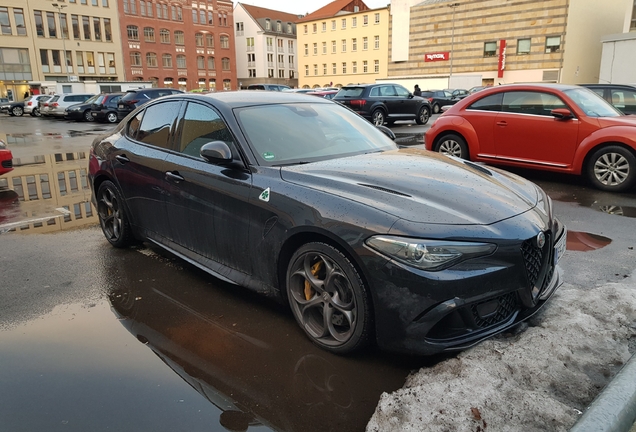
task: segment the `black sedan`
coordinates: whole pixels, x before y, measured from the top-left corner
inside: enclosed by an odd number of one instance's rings
[[[12,116],[22,116],[24,113],[24,104],[23,100],[18,102],[5,102],[0,105],[0,112],[4,112]]]
[[[331,352],[348,353],[372,341],[387,350],[424,354],[467,348],[530,317],[549,299],[560,283],[559,261],[565,250],[566,228],[553,216],[551,201],[537,185],[507,172],[419,149],[400,149],[381,131],[343,106],[323,99],[281,92],[225,92],[205,95],[182,94],[157,99],[135,110],[107,135],[95,139],[89,155],[90,185],[104,235],[114,247],[124,247],[143,240],[158,245],[221,279],[289,303],[298,324],[312,341]]]
[[[82,103],[72,105],[65,109],[64,114],[64,118],[68,120],[75,120],[91,122],[94,121],[94,117],[91,114],[92,104],[102,95],[94,95],[89,99]]]

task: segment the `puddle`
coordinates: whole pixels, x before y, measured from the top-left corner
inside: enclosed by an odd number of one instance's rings
[[[411,134],[407,133],[395,133],[396,137],[395,143],[399,145],[424,145],[424,133],[415,133]]]
[[[585,252],[600,249],[610,244],[612,240],[606,237],[595,234],[576,231],[568,231],[567,236],[566,249],[570,251],[581,251]]]
[[[636,218],[636,206],[628,205],[633,203],[633,195],[627,193],[623,196],[617,197],[615,195],[594,190],[581,190],[572,194],[568,194],[558,191],[550,191],[549,194],[552,199],[556,201],[571,203],[575,203],[583,207],[588,207],[607,214],[632,218]],[[623,205],[623,203],[617,201],[625,201],[627,205]]]

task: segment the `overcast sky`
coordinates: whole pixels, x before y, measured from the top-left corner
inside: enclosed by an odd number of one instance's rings
[[[304,14],[313,12],[330,3],[332,0],[259,0],[247,0],[243,1],[239,0],[237,2],[249,5],[258,6],[289,13],[296,14]],[[390,2],[390,0],[364,0],[364,3],[370,8],[374,9],[387,6]]]

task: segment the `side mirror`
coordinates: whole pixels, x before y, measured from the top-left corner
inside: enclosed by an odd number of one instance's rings
[[[415,96],[411,93],[409,93],[408,96],[409,99],[411,99]]]
[[[396,140],[396,136],[392,130],[385,126],[380,125],[375,127],[380,130],[382,132],[392,140],[394,141]]]
[[[213,141],[203,145],[200,150],[200,154],[202,158],[211,163],[219,165],[226,165],[234,161],[233,160],[232,153],[229,147],[225,142],[221,141]]]
[[[569,109],[563,108],[556,108],[558,109],[551,110],[550,114],[557,119],[562,120],[568,120],[573,118],[574,117]]]

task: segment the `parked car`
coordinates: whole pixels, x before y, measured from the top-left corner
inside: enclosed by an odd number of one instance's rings
[[[319,91],[322,89],[318,88],[293,88],[295,89],[288,88],[290,89],[285,89],[281,91],[296,93],[303,94]]]
[[[625,84],[580,84],[580,85],[590,89],[596,93],[623,113],[629,115],[636,114],[636,86]]]
[[[0,175],[5,174],[13,169],[12,158],[12,153],[10,149],[9,150],[4,141],[0,140]]]
[[[391,124],[398,120],[413,120],[422,125],[427,123],[431,114],[431,106],[427,99],[414,95],[401,85],[393,84],[359,84],[343,86],[333,99],[353,110],[376,125]]]
[[[40,101],[44,102],[51,98],[47,95],[33,95],[27,100],[25,100],[24,113],[27,113],[35,117],[40,117],[41,115],[39,108]]]
[[[94,119],[101,122],[116,123],[118,122],[117,108],[119,102],[125,93],[111,93],[101,95],[92,103],[91,114]]]
[[[624,115],[590,90],[579,86],[536,84],[522,85],[502,85],[481,91],[466,98],[450,108],[438,118],[426,133],[425,140],[427,149],[479,162],[583,175],[597,188],[608,191],[619,192],[630,188],[636,183],[636,118]]]
[[[95,95],[91,93],[73,93],[69,94],[57,94],[52,96],[51,99],[44,103],[43,108],[41,108],[41,115],[48,117],[54,117],[63,118],[65,115],[65,110],[69,107],[78,103],[82,103]]]
[[[422,97],[428,100],[432,107],[432,112],[437,115],[441,110],[441,106],[452,105],[461,99],[453,97],[451,90],[427,90],[422,92],[421,97]]]
[[[336,353],[352,352],[372,341],[387,350],[426,354],[469,347],[530,317],[545,304],[561,282],[557,265],[565,250],[566,229],[553,214],[551,201],[538,186],[507,172],[416,149],[401,149],[381,131],[342,105],[316,97],[274,92],[225,92],[206,95],[181,94],[152,101],[137,110],[106,135],[94,139],[89,155],[89,182],[103,233],[112,246],[123,247],[144,240],[163,248],[219,278],[289,303],[298,324],[310,339],[320,347]]]
[[[251,84],[247,86],[247,90],[258,90],[279,91],[284,91],[291,90],[290,86],[285,85],[273,84]]]
[[[321,90],[319,91],[309,92],[305,94],[320,97],[327,99],[333,99],[338,92],[340,90]]]
[[[463,89],[447,89],[444,91],[450,91],[453,98],[460,100],[466,97],[470,94],[469,90]]]
[[[91,122],[95,120],[91,114],[91,110],[93,102],[98,99],[101,95],[95,95],[82,103],[72,105],[66,108],[65,111],[64,118],[68,120],[84,121]]]
[[[475,86],[469,89],[469,94],[472,94],[485,89],[492,87],[493,86]]]
[[[136,108],[144,104],[153,99],[168,95],[184,93],[181,90],[168,88],[145,88],[141,89],[134,89],[126,91],[125,93],[119,101],[117,107],[117,112],[118,120],[121,120]]]
[[[11,116],[22,116],[24,113],[24,101],[15,101],[13,102],[5,102],[0,104],[0,112],[5,112]]]

